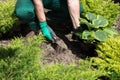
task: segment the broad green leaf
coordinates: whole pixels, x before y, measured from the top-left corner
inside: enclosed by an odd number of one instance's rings
[[[106,20],[106,18],[102,17],[104,16],[98,15],[97,14],[97,19],[104,20]]]
[[[74,34],[80,38],[82,37],[82,32],[84,31],[78,31],[80,30],[74,32]]]
[[[89,23],[86,19],[82,18],[79,19],[81,24],[84,24]]]
[[[80,23],[82,24],[86,24],[89,30],[95,26],[93,25],[85,19],[81,18],[80,19]]]
[[[91,21],[97,18],[97,16],[95,14],[88,12],[87,11],[86,18]]]
[[[100,23],[100,27],[106,27],[108,24],[108,20],[104,17],[100,15],[97,15],[97,19],[100,20],[101,24]]]
[[[117,30],[116,30],[113,28],[104,28],[103,31],[107,33],[108,37],[109,36],[117,35],[118,34]]]
[[[99,19],[94,19],[92,22],[94,26],[94,28],[105,27],[108,25],[108,21],[105,19],[102,20],[101,18]]]
[[[91,32],[86,30],[84,31],[83,31],[82,35],[82,39],[88,40],[92,40],[93,38],[91,36]]]
[[[74,34],[80,38],[82,38],[82,33],[78,32],[77,32]]]
[[[97,30],[96,32],[92,33],[92,37],[93,37],[97,40],[101,41],[105,41],[107,38],[107,36],[105,32],[101,30]]]

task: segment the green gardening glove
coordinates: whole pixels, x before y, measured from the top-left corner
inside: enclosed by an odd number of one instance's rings
[[[49,30],[51,35],[54,39],[55,36],[56,38],[57,36],[50,26],[47,26]]]
[[[80,13],[82,13],[84,11],[83,6],[80,2]]]
[[[49,29],[48,28],[47,22],[45,21],[39,23],[43,36],[45,36],[47,39],[52,40],[52,36]]]

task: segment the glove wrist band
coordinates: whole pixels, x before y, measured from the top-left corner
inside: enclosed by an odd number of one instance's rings
[[[47,22],[45,21],[41,21],[43,22],[39,22],[40,28],[43,28],[47,26]]]

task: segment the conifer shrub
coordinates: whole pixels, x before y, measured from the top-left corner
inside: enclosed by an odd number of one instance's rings
[[[74,64],[67,65],[56,63],[58,64],[50,65],[45,65],[44,69],[41,71],[41,76],[39,76],[39,80],[99,80],[97,79],[101,76],[107,76],[108,73],[101,69],[95,69],[92,67],[92,63],[90,61],[86,60],[80,60],[80,61],[77,66],[73,63]]]
[[[115,4],[113,0],[80,0],[81,4],[82,2],[84,12],[83,13],[83,14],[87,12],[89,12],[99,15],[103,16],[108,20],[109,24],[108,26],[112,26],[114,22],[115,22],[118,17],[120,8],[119,3],[117,3]]]
[[[111,76],[109,76],[111,80],[119,80],[120,78],[120,36],[116,36],[118,37],[108,39],[104,42],[97,45],[96,53],[97,52],[98,53],[98,57],[95,57],[90,60],[93,60],[94,64],[98,67],[102,69],[104,69],[111,74],[109,75]]]
[[[48,64],[43,65],[41,62],[41,58],[43,58],[40,47],[39,48],[40,43],[44,41],[43,37],[40,37],[40,35],[38,36],[34,36],[33,38],[29,38],[26,43],[22,38],[16,38],[12,40],[10,45],[4,47],[0,47],[0,80],[95,80],[99,78],[100,76],[104,76],[108,74],[103,70],[101,69],[95,69],[92,67],[92,63],[87,60],[86,61],[82,60],[81,59],[78,65],[76,65],[73,63],[69,64],[71,65],[66,65],[61,63],[51,64],[52,65]]]
[[[41,64],[40,59],[42,56],[41,54],[40,43],[44,41],[43,37],[40,37],[40,34],[39,37],[36,37],[36,36],[32,38],[30,38],[26,41],[22,41],[24,40],[22,38],[18,38],[12,39],[11,44],[7,46],[3,47],[0,47],[0,80],[37,80],[39,79],[35,79],[40,75],[39,73],[41,68]]]
[[[0,1],[0,36],[1,38],[2,34],[4,34],[9,31],[14,27],[16,27],[14,26],[18,23],[18,19],[15,17],[14,13],[14,9],[15,3],[16,0],[7,0],[5,1]]]

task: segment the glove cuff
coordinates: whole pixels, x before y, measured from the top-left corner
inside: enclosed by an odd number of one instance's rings
[[[47,26],[47,22],[45,21],[41,21],[43,22],[39,22],[40,28],[45,28]]]
[[[83,28],[80,26],[78,27],[75,29],[74,28],[74,32],[79,32],[83,31]]]

